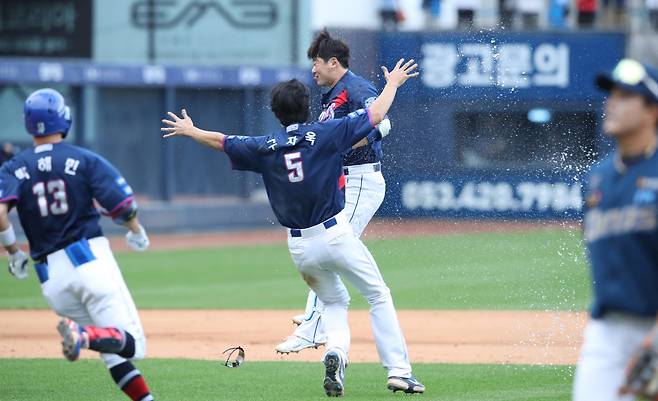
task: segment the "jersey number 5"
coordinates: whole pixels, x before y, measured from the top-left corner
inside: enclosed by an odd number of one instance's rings
[[[47,183],[41,182],[38,183],[33,186],[33,192],[37,197],[37,202],[39,207],[40,213],[42,217],[47,217],[49,212],[53,215],[61,215],[67,213],[68,207],[65,182],[62,179],[58,180],[48,181]],[[53,202],[48,204],[47,194],[52,196]]]
[[[295,183],[303,181],[304,179],[303,163],[301,157],[301,152],[292,152],[284,155],[287,171],[288,169],[288,178],[290,182]]]

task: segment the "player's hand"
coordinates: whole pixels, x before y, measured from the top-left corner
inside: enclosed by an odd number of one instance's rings
[[[404,57],[397,62],[397,63],[393,69],[389,72],[387,68],[384,66],[381,67],[383,71],[386,81],[398,87],[402,86],[409,78],[415,77],[419,75],[419,72],[412,72],[419,66],[412,59],[404,63]]]
[[[137,233],[130,231],[126,234],[126,239],[127,245],[131,247],[134,251],[140,252],[145,251],[150,246],[150,241],[147,235],[143,226],[139,225],[139,232]]]
[[[181,112],[182,118],[179,118],[175,113],[169,112],[167,113],[171,119],[163,119],[162,122],[163,123],[170,127],[162,127],[161,131],[165,132],[162,138],[166,138],[174,136],[190,136],[195,127],[193,121],[187,114],[186,110],[182,108]]]
[[[8,258],[9,260],[9,272],[13,275],[18,279],[22,280],[28,278],[28,257],[26,253],[19,249],[18,251],[13,254],[9,254]]]

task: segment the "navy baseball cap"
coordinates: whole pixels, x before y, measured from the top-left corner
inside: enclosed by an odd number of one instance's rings
[[[613,70],[610,74],[602,74],[597,76],[596,81],[597,86],[605,91],[609,91],[616,87],[631,92],[641,94],[651,101],[658,104],[658,70],[649,66],[632,59],[622,59]]]

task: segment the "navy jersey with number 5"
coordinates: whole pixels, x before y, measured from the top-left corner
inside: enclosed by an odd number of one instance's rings
[[[31,258],[37,260],[78,240],[85,238],[91,238],[103,235],[99,223],[100,215],[94,204],[94,198],[111,216],[133,201],[132,191],[125,180],[111,164],[95,153],[66,143],[40,145],[23,151],[0,168],[0,202],[9,203],[16,206],[21,224],[29,241]]]
[[[605,159],[592,169],[587,180],[585,198],[584,237],[591,265],[593,278],[594,299],[591,312],[594,318],[599,318],[610,312],[628,313],[641,316],[654,317],[658,314],[658,155],[654,150],[653,154],[622,162],[613,155]]]
[[[276,217],[283,226],[290,228],[303,229],[322,223],[339,213],[344,207],[345,199],[338,180],[342,175],[342,154],[370,133],[373,128],[367,111],[362,109],[350,114],[345,118],[307,124],[293,124],[271,135],[254,137],[230,136],[225,138],[224,149],[231,160],[235,169],[252,171],[262,174],[269,200]]]
[[[378,92],[372,83],[348,70],[333,88],[332,88],[322,95],[322,103],[323,111],[319,117],[319,121],[325,121],[335,118],[342,118],[359,109],[366,109],[374,99],[378,96]],[[344,156],[344,165],[348,166],[380,162],[383,156],[381,144],[381,138],[374,127],[369,136],[369,144],[355,149],[349,149]]]

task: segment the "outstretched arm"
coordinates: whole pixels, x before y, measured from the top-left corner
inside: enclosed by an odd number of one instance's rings
[[[167,138],[177,136],[186,136],[191,138],[203,145],[222,151],[224,150],[224,144],[226,135],[220,132],[208,131],[200,129],[194,126],[192,119],[188,116],[186,110],[183,108],[181,112],[182,118],[171,112],[168,113],[172,120],[164,119],[161,121],[170,127],[162,127],[161,131],[165,132],[162,138]]]
[[[395,97],[398,88],[404,84],[408,78],[419,76],[419,72],[412,72],[418,67],[412,58],[403,65],[405,59],[400,59],[390,73],[385,66],[381,67],[384,73],[384,76],[387,82],[386,85],[381,93],[368,109],[372,125],[376,125],[385,119],[386,114],[391,106]]]

